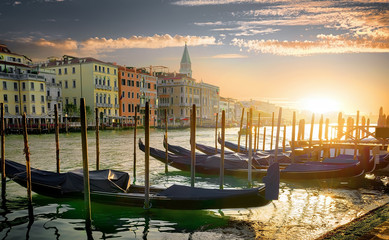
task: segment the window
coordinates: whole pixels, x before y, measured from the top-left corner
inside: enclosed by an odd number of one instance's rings
[[[3,81],[3,90],[7,90],[7,82],[5,81]]]
[[[110,74],[110,70],[111,69],[107,68],[107,73]]]
[[[45,107],[43,106],[41,106],[41,109],[42,113],[45,113]]]
[[[132,98],[134,98],[134,92],[132,92]]]
[[[32,105],[32,113],[36,114],[34,113],[36,113],[35,106],[36,105]]]
[[[121,76],[124,76],[124,72],[123,73],[122,71]]]
[[[58,69],[58,75],[61,75],[62,73],[61,69]]]
[[[28,101],[26,99],[26,95],[23,95],[23,102],[24,102]]]
[[[26,85],[24,81],[22,84],[22,90],[26,90]]]
[[[43,91],[44,91],[44,84],[42,83],[40,83],[40,90]]]
[[[4,109],[5,113],[9,113],[8,109],[8,105],[4,105]]]
[[[95,65],[95,71],[97,71],[97,65]]]
[[[114,69],[114,75],[116,75],[116,69]]]
[[[8,102],[8,98],[7,94],[5,94],[3,95],[4,99],[4,102]]]
[[[139,99],[139,93],[137,93],[137,99]]]
[[[51,103],[47,103],[48,108],[50,111],[51,107]]]
[[[73,80],[73,88],[76,88],[76,80]]]
[[[25,104],[23,107],[23,111],[27,114],[27,108]]]
[[[132,112],[135,112],[134,105],[135,104],[131,104]]]
[[[41,103],[44,103],[44,97],[45,96],[41,95]]]
[[[15,81],[14,86],[14,90],[17,91],[18,89],[18,85]]]
[[[131,86],[131,80],[127,80],[127,85],[130,86]]]
[[[151,87],[151,84],[149,82],[148,84],[148,89],[152,88]]]
[[[18,95],[14,95],[14,98],[16,103],[19,102]]]
[[[125,104],[122,104],[122,112],[125,112]]]
[[[67,74],[67,68],[64,68],[64,74]]]
[[[31,101],[34,102],[35,102],[35,95],[31,95]]]
[[[31,81],[30,86],[31,90],[34,90],[34,83],[32,82]]]
[[[72,67],[72,73],[75,74],[76,72],[75,67]]]
[[[131,104],[128,104],[128,112],[131,112]]]
[[[128,92],[128,98],[131,98],[131,92]]]
[[[98,100],[98,94],[96,92],[96,103],[100,102]]]
[[[18,114],[19,114],[19,106],[17,104],[15,107],[15,113]]]
[[[55,83],[55,78],[52,78],[52,83]]]
[[[131,84],[131,86],[134,86],[134,81],[132,79]]]
[[[66,105],[69,105],[69,99],[67,97],[65,100]]]
[[[139,87],[139,81],[136,82],[136,87]]]
[[[125,85],[126,82],[125,79],[122,79],[122,85]]]
[[[75,105],[77,105],[77,99],[75,97],[73,100],[73,105],[77,106]]]
[[[105,67],[103,67],[102,70],[103,73],[105,73]]]
[[[68,82],[69,81],[65,80],[65,87],[67,90],[68,86]]]
[[[99,72],[101,72],[101,66],[97,67],[99,68]]]

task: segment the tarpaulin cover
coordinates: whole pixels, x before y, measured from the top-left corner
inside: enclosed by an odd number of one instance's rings
[[[56,186],[60,187],[63,193],[68,193],[83,192],[84,187],[83,176],[83,170],[76,170],[65,173],[58,173],[52,172],[31,168],[31,182],[43,184],[50,186]],[[114,170],[106,169],[108,170],[90,171],[89,174],[91,191],[118,192],[125,192],[130,185],[130,177],[128,173]],[[17,177],[21,179],[26,179],[26,167],[23,165],[12,161],[6,160],[6,175],[11,178]]]

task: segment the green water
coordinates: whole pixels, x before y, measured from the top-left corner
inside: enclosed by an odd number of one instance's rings
[[[194,211],[151,209],[147,211],[140,208],[125,207],[92,203],[92,219],[91,236],[95,239],[215,239],[238,238],[246,239],[254,235],[240,225],[231,224],[230,220],[237,220],[250,223],[255,234],[259,237],[271,239],[313,239],[338,226],[345,223],[362,214],[389,201],[384,186],[370,187],[369,183],[357,188],[324,188],[310,184],[305,187],[291,183],[281,183],[280,199],[262,207],[243,209],[233,209]],[[7,181],[7,202],[0,210],[0,239],[87,239],[82,200],[56,199],[33,194],[33,221],[29,220],[26,199],[26,189],[11,181]],[[133,169],[134,136],[131,130],[100,132],[100,169],[109,168],[128,172],[134,180]],[[56,168],[54,135],[29,135],[29,142],[32,167],[54,171]],[[60,155],[62,172],[82,167],[81,140],[80,133],[60,134]],[[168,175],[164,173],[164,164],[150,157],[150,181],[152,185],[165,187],[175,184],[190,185],[190,174],[170,167]],[[23,138],[19,135],[6,136],[6,158],[24,164],[23,145]],[[189,148],[189,129],[169,131],[169,143]],[[219,176],[202,175],[196,174],[196,186],[211,188],[219,188]],[[214,129],[198,128],[196,134],[197,142],[214,146]],[[144,153],[137,149],[136,184],[144,184]],[[89,168],[95,169],[96,148],[94,132],[90,131],[88,137]],[[163,131],[152,128],[150,138],[151,146],[162,149]],[[239,188],[247,186],[247,180],[225,176],[225,188]],[[236,141],[238,128],[231,128],[226,130],[226,140]],[[144,138],[144,130],[138,130],[138,137]],[[260,179],[256,179],[254,185],[261,185]]]

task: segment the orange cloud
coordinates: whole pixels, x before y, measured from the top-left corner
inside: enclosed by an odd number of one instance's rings
[[[317,36],[318,40],[316,41],[289,41],[267,40],[253,40],[233,39],[231,45],[246,48],[250,51],[279,55],[292,56],[302,56],[320,54],[330,54],[353,53],[385,53],[389,52],[389,38],[380,39],[380,41],[375,41],[378,39],[362,38],[353,39],[342,36],[326,35],[321,34]]]

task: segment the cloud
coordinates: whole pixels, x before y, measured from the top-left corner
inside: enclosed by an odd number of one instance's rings
[[[273,3],[271,4],[282,2],[286,2],[290,0],[180,0],[178,1],[172,2],[173,5],[186,6],[194,6],[213,5],[221,5],[232,4],[236,4],[251,3],[249,4],[256,3]]]
[[[27,38],[19,38],[14,40],[14,41],[26,44],[27,43],[42,47],[51,48],[55,49],[61,52],[68,52],[68,54],[75,54],[87,56],[97,56],[104,52],[111,52],[120,49],[142,48],[153,49],[172,47],[182,47],[185,42],[191,46],[196,46],[219,45],[223,43],[216,41],[215,37],[205,36],[182,36],[178,35],[172,36],[165,34],[166,35],[142,36],[135,36],[128,38],[123,38],[125,37],[115,39],[105,38],[91,38],[81,41],[77,41],[70,38],[62,40],[49,40],[41,37],[38,41],[31,37]]]
[[[260,53],[267,53],[276,55],[291,56],[306,56],[318,54],[331,54],[354,53],[389,53],[389,37],[377,39],[361,38],[351,38],[341,35],[336,36],[332,35],[327,35],[319,34],[316,41],[290,41],[268,40],[245,40],[236,38],[232,40],[231,45],[240,47],[241,48],[245,48],[249,51]]]
[[[212,56],[212,58],[217,59],[232,59],[243,58],[247,58],[248,56],[237,54],[222,54],[218,55]]]

